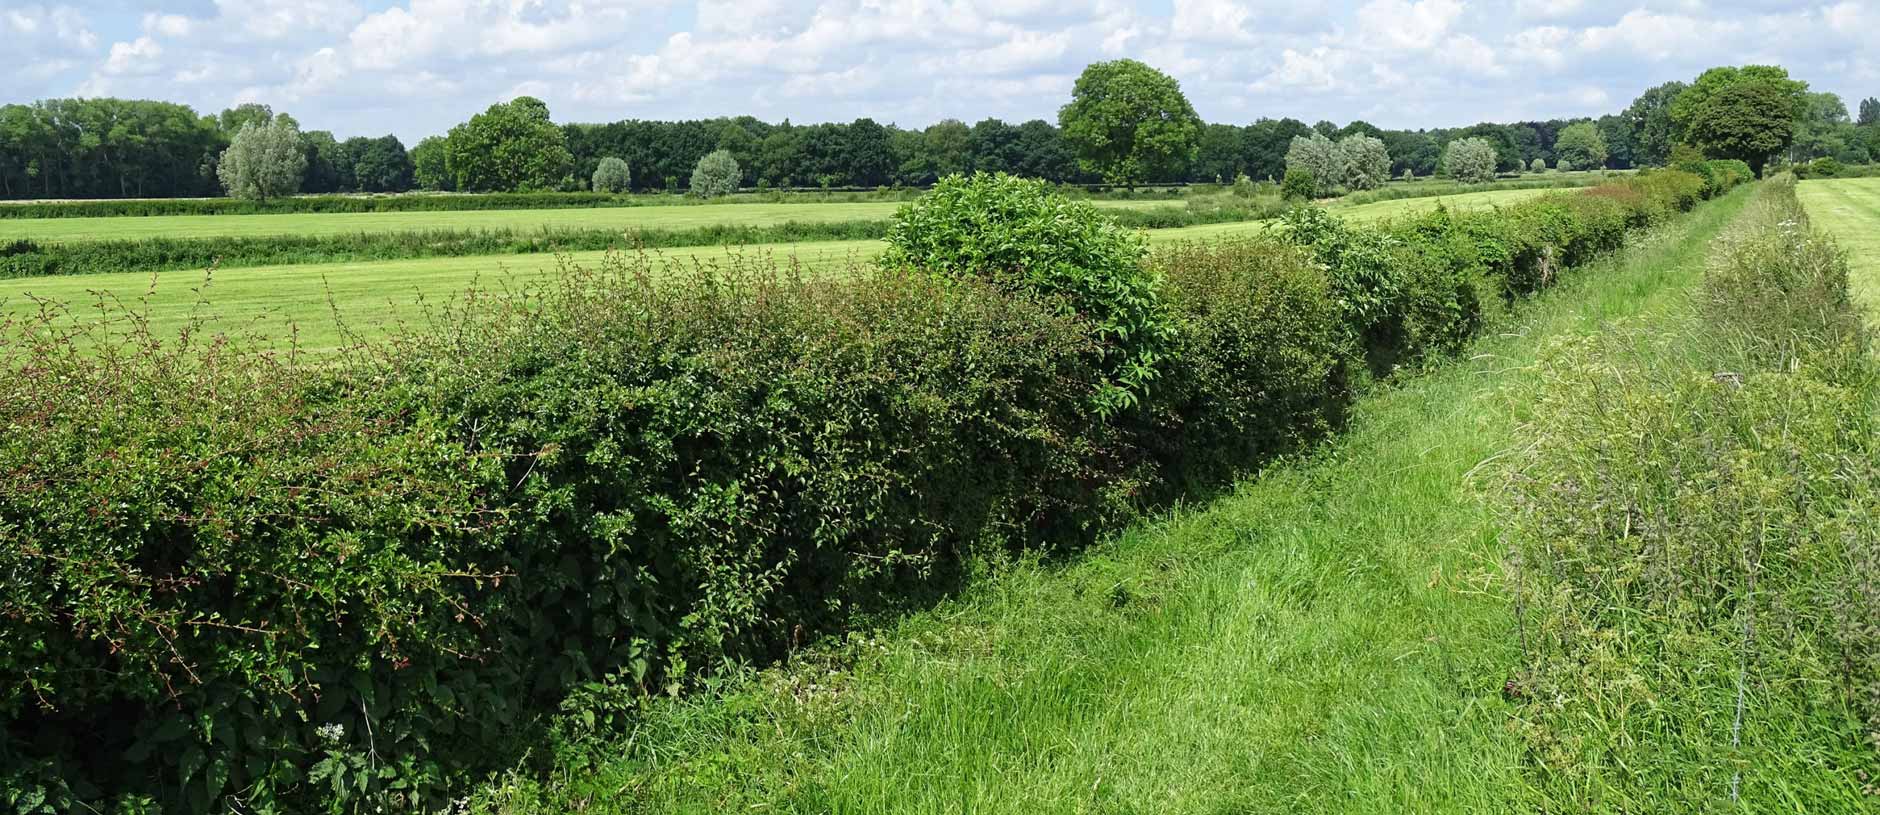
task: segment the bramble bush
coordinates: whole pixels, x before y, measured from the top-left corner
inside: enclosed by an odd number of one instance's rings
[[[1667,171],[1496,213],[1434,215],[1371,228],[1314,220],[1269,239],[1144,251],[1141,237],[1032,183],[999,176],[952,179],[894,222],[889,261],[813,280],[754,256],[693,268],[629,254],[515,291],[478,292],[439,307],[428,325],[327,359],[257,353],[237,337],[152,337],[137,319],[71,328],[57,308],[0,329],[0,452],[0,718],[0,799],[17,809],[341,811],[437,809],[466,784],[538,747],[564,698],[627,699],[682,691],[738,665],[767,662],[867,611],[892,608],[952,587],[976,551],[1081,547],[1154,502],[1219,484],[1339,428],[1365,362],[1387,354],[1394,365],[1455,350],[1479,325],[1490,293],[1546,256],[1562,264],[1605,248],[1610,223],[1645,224],[1696,202],[1702,181]]]

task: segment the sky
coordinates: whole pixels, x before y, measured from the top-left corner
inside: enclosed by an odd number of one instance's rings
[[[1451,127],[1479,122],[1595,116],[1623,109],[1642,89],[1720,64],[1773,63],[1849,103],[1880,94],[1880,0],[1829,3],[1679,0],[1371,0],[1359,4],[1292,0],[293,0],[69,0],[49,3],[0,0],[0,40],[13,48],[12,73],[0,81],[0,103],[66,96],[149,98],[186,103],[207,114],[241,102],[261,102],[293,114],[305,129],[329,129],[339,136],[396,134],[409,143],[443,131],[490,105],[525,93],[546,100],[557,122],[692,118],[747,114],[771,121],[848,121],[863,116],[916,128],[946,118],[1054,119],[1085,64],[1127,56],[1173,74],[1205,121],[1243,124],[1262,117],[1369,122],[1387,128]]]

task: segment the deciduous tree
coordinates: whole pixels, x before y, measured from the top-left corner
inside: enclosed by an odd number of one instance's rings
[[[1604,168],[1608,157],[1608,148],[1604,137],[1596,126],[1588,121],[1567,126],[1560,131],[1555,150],[1560,160],[1568,161],[1574,169],[1590,170]]]
[[[1382,186],[1388,181],[1391,168],[1391,160],[1383,141],[1368,135],[1356,134],[1346,136],[1337,143],[1338,160],[1342,173],[1342,182],[1348,189],[1357,190],[1375,189]]]
[[[507,103],[499,103],[452,129],[447,137],[445,155],[447,168],[460,191],[486,191],[544,190],[556,188],[572,169],[573,158],[567,147],[564,131],[551,122],[547,105],[536,98],[524,96]]]
[[[235,135],[218,164],[218,175],[230,196],[264,201],[299,191],[306,164],[306,158],[298,129],[291,120],[282,115],[264,123],[257,120],[247,121]]]
[[[1451,177],[1462,183],[1478,183],[1492,181],[1495,177],[1498,157],[1494,146],[1484,139],[1477,137],[1468,137],[1451,142],[1445,150],[1444,166]]]
[[[1065,139],[1087,170],[1102,176],[1108,183],[1133,185],[1140,182],[1182,177],[1195,156],[1202,123],[1174,79],[1138,61],[1125,59],[1089,65],[1076,82],[1071,102],[1060,111],[1059,120]]]
[[[742,173],[736,161],[728,151],[718,150],[701,157],[690,178],[689,190],[692,194],[707,198],[724,196],[736,192]]]
[[[1631,104],[1622,115],[1629,127],[1632,137],[1632,162],[1637,166],[1664,166],[1669,160],[1671,150],[1678,140],[1678,129],[1671,117],[1672,105],[1688,87],[1685,83],[1673,81],[1657,86],[1646,91]]]

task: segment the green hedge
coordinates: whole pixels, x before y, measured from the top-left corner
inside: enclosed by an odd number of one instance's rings
[[[743,245],[795,242],[880,239],[887,231],[888,222],[860,220],[839,222],[791,222],[770,226],[717,225],[687,229],[547,229],[433,230],[309,236],[293,235],[247,237],[165,238],[107,241],[79,241],[44,244],[24,239],[0,244],[0,279],[43,276],[191,270],[297,264],[652,248]]]
[[[717,225],[687,229],[542,229],[428,230],[327,235],[287,235],[85,241],[46,243],[25,239],[0,243],[0,279],[61,275],[198,270],[214,265],[223,268],[300,264],[608,250],[879,239],[888,235],[889,221],[856,220],[840,222],[790,222],[769,226]],[[1275,200],[1194,199],[1185,207],[1105,211],[1111,220],[1130,228],[1156,229],[1265,219],[1284,211]]]
[[[1048,291],[1002,284],[1006,276],[857,268],[849,278],[808,280],[749,259],[718,270],[654,268],[638,257],[615,259],[518,293],[492,292],[443,307],[429,328],[335,360],[257,355],[216,338],[155,342],[131,318],[75,338],[53,324],[10,326],[0,339],[0,568],[9,591],[0,594],[0,800],[21,811],[148,805],[175,812],[239,807],[299,811],[436,806],[467,781],[528,751],[564,696],[677,692],[732,665],[764,662],[865,612],[948,589],[975,550],[1081,547],[1156,501],[1226,482],[1340,426],[1365,359],[1385,350],[1397,364],[1459,348],[1511,275],[1546,284],[1565,262],[1616,244],[1610,224],[1651,222],[1693,178],[1655,174],[1572,202],[1547,200],[1502,211],[1342,231],[1337,255],[1293,237],[1168,248],[1147,259],[1168,336],[1143,396],[1125,411],[1100,409],[1118,336]]]
[[[314,195],[272,199],[265,202],[233,198],[94,200],[0,204],[0,219],[22,219],[196,215],[232,215],[309,213],[353,213],[607,207],[662,204],[678,200],[668,196],[639,197],[601,193],[544,193],[420,194],[377,196]]]

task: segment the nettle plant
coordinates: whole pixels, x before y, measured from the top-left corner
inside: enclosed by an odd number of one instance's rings
[[[941,180],[930,193],[899,211],[893,218],[887,239],[889,248],[879,261],[884,269],[913,268],[939,275],[990,278],[1007,289],[1030,292],[1056,300],[1062,308],[1090,321],[1102,342],[1104,380],[1097,395],[1097,411],[1108,416],[1137,405],[1158,373],[1158,365],[1175,340],[1176,322],[1161,301],[1156,275],[1145,267],[1146,238],[1113,222],[1087,202],[1071,200],[1050,190],[1045,182],[1000,174],[977,173],[970,177],[955,175]]]

